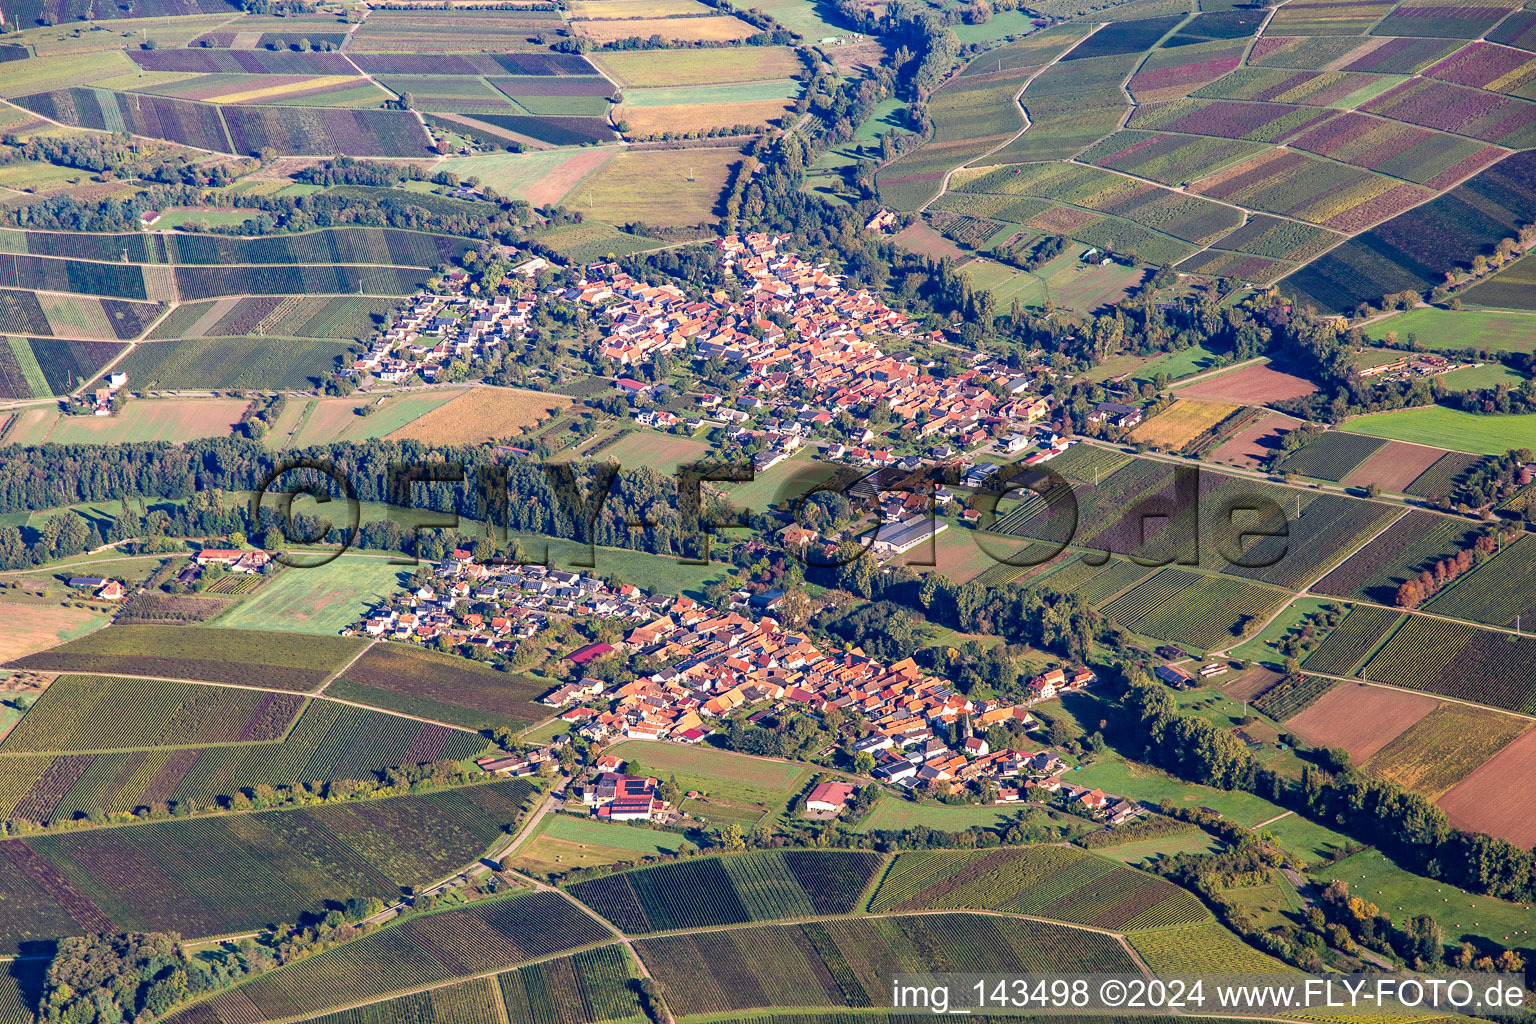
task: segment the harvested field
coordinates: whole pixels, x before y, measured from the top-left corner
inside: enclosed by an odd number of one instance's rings
[[[1250,701],[1280,681],[1282,677],[1279,673],[1252,663],[1249,668],[1222,686],[1223,692],[1233,699],[1244,701]]]
[[[1302,397],[1316,390],[1315,385],[1305,379],[1278,371],[1267,365],[1254,365],[1212,377],[1177,389],[1178,396],[1185,398],[1198,398],[1244,404],[1264,405],[1270,402]]]
[[[1284,436],[1301,421],[1280,413],[1270,412],[1232,436],[1207,456],[1210,461],[1251,469],[1260,468],[1274,452],[1279,450]]]
[[[106,623],[108,618],[101,613],[55,604],[7,602],[0,605],[6,626],[0,633],[0,663],[15,659],[75,638]]]
[[[60,443],[124,443],[138,441],[186,441],[201,438],[230,436],[251,402],[243,399],[173,399],[131,401],[119,412],[110,416],[63,416],[50,431],[47,440]]]
[[[1287,728],[1311,744],[1328,748],[1341,747],[1348,751],[1353,763],[1358,764],[1368,759],[1415,725],[1443,703],[1438,698],[1361,684],[1338,686],[1286,723]]]
[[[633,38],[647,39],[654,35],[676,42],[724,42],[741,40],[756,33],[757,29],[747,22],[730,15],[710,16],[685,18],[657,18],[574,22],[571,28],[584,40],[598,45]]]
[[[1241,407],[1231,404],[1179,398],[1166,410],[1132,431],[1131,436],[1136,442],[1177,450],[1202,435]]]
[[[619,151],[615,147],[587,148],[574,153],[564,151],[530,152],[474,156],[455,161],[454,167],[462,174],[479,176],[482,181],[508,197],[522,199],[536,206],[545,206],[559,202],[586,177],[601,167]]]
[[[434,390],[379,397],[317,399],[312,401],[312,409],[298,424],[292,436],[286,439],[286,446],[297,447],[328,443],[363,440],[382,436],[404,427],[415,419],[435,409],[463,392],[447,390]],[[361,415],[358,410],[371,404],[376,410],[372,415]]]
[[[586,180],[569,202],[594,219],[618,225],[636,221],[663,227],[686,226],[715,221],[717,204],[735,165],[742,160],[741,152],[731,148],[623,151]]]
[[[707,131],[711,129],[743,126],[754,129],[792,114],[794,100],[779,98],[733,102],[716,102],[668,106],[624,106],[615,111],[614,118],[626,125],[629,137],[641,137],[668,132]]]
[[[1420,475],[1445,454],[1443,450],[1404,442],[1392,441],[1346,475],[1341,482],[1347,486],[1365,486],[1373,482],[1385,492],[1402,493]]]
[[[518,389],[483,386],[475,388],[387,435],[389,440],[416,440],[432,444],[456,445],[515,438],[571,406],[572,400],[566,396]]]
[[[925,223],[919,221],[904,229],[892,237],[896,244],[907,250],[933,259],[946,257],[955,260],[962,260],[968,255],[952,242],[945,238]]]
[[[1531,814],[1529,800],[1531,779],[1536,777],[1536,732],[1528,732],[1503,748],[1437,801],[1454,826],[1504,838],[1523,849],[1536,845],[1536,815]]]
[[[1531,727],[1528,720],[1479,708],[1447,703],[1440,706],[1385,746],[1361,766],[1370,774],[1384,778],[1413,792],[1435,799],[1449,791],[1474,770]]]
[[[646,19],[694,16],[709,14],[711,9],[696,0],[572,0],[568,9],[570,20]]]

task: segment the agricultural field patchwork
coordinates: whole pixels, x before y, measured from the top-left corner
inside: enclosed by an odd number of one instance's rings
[[[1343,479],[1380,449],[1386,443],[1379,439],[1330,431],[1284,458],[1277,467],[1281,471],[1298,475],[1337,482]]]
[[[15,912],[0,920],[0,942],[10,949],[77,929],[92,931],[159,930],[194,935],[216,935],[293,919],[329,898],[344,899],[366,893],[387,897],[400,885],[435,879],[479,854],[520,815],[532,789],[519,781],[353,804],[136,825],[121,828],[7,841],[1,845],[0,884]],[[379,842],[410,828],[425,829],[417,842],[399,848]]]
[[[1536,300],[1532,300],[1532,288],[1536,283],[1536,263],[1522,257],[1463,292],[1462,299],[1464,303],[1480,306],[1524,310],[1536,309]],[[1521,342],[1509,339],[1517,345]]]
[[[1419,578],[1422,572],[1433,570],[1436,563],[1472,546],[1479,532],[1462,518],[1429,513],[1413,508],[1380,535],[1312,587],[1318,593],[1388,605],[1394,604],[1400,584]]]
[[[1445,794],[1477,768],[1530,728],[1529,720],[1482,709],[1447,703],[1438,706],[1360,765],[1363,770],[1433,800]]]
[[[398,712],[417,715],[469,728],[485,729],[503,726],[518,729],[550,716],[547,709],[534,702],[552,687],[548,683],[512,673],[496,671],[455,656],[443,655],[395,643],[377,644],[342,673],[326,692],[335,696]]]
[[[792,918],[846,914],[856,910],[866,888],[884,864],[884,856],[865,851],[772,850],[709,858],[696,858],[604,876],[570,885],[567,890],[630,935]]]
[[[307,390],[323,383],[352,352],[348,346],[330,342],[275,338],[189,338],[172,342],[140,344],[117,365],[116,370],[128,373],[135,386],[150,389],[217,389],[263,387]]]
[[[1002,146],[1025,126],[1021,110],[1013,97],[1034,80],[1041,67],[1083,36],[1083,28],[1066,27],[1043,32],[980,57],[932,97],[938,128],[930,142],[881,169],[877,181],[887,201],[902,209],[915,209],[939,192],[945,173]]]
[[[639,940],[634,947],[653,975],[667,986],[673,1011],[680,1015],[737,1012],[758,1007],[878,1006],[891,974],[912,970],[933,970],[941,961],[947,970],[980,972],[1048,970],[1133,971],[1133,961],[1114,940],[1105,935],[1017,919],[958,913],[831,921],[801,925],[768,925]]]
[[[269,735],[210,746],[165,746],[124,749],[125,739],[102,740],[87,733],[76,741],[107,752],[23,753],[44,726],[60,733],[59,718],[70,714],[74,703],[67,687],[54,697],[39,725],[22,732],[23,746],[3,749],[0,764],[6,782],[0,789],[0,813],[39,822],[64,822],[96,814],[130,813],[141,807],[160,808],[173,804],[211,808],[261,784],[279,787],[337,778],[373,779],[392,768],[413,766],[443,758],[459,760],[481,752],[486,743],[475,734],[328,701],[311,702],[284,735],[272,719],[296,708],[294,695],[257,693],[259,702],[248,720]],[[178,735],[146,728],[147,738],[169,743],[189,743],[185,728]],[[122,704],[118,719],[152,712],[155,704]],[[204,686],[226,701],[229,692]]]
[[[1366,605],[1358,605],[1353,607],[1343,621],[1328,634],[1306,657],[1304,666],[1314,671],[1331,675],[1349,675],[1376,647],[1403,618],[1402,613]]]
[[[1217,922],[1208,921],[1185,926],[1138,933],[1129,937],[1130,943],[1144,962],[1155,972],[1166,974],[1236,971],[1259,973],[1279,973],[1285,971],[1282,963],[1250,946]]]
[[[1179,451],[1239,410],[1239,406],[1186,399],[1181,399],[1157,416],[1137,427],[1132,436],[1141,442]]]
[[[316,1017],[308,1024],[398,1024],[404,1020],[431,1021],[435,1024],[475,1024],[504,1018],[508,1024],[539,1024],[574,1021],[641,1023],[646,1019],[635,988],[635,970],[620,946],[610,945],[513,969],[489,978],[479,978]]]
[[[305,703],[298,695],[185,684],[157,680],[65,675],[55,681],[0,746],[0,753],[59,751],[121,750],[145,747],[192,746],[223,742],[280,741]]]
[[[954,178],[946,208],[982,214],[1003,220],[1016,220],[1047,230],[1055,227],[1086,241],[1094,220],[1082,215],[1050,226],[1043,221],[1047,209],[1036,206],[1015,207],[1021,197],[1065,203],[1081,211],[1091,211],[1125,219],[1152,232],[1193,243],[1208,242],[1230,231],[1241,219],[1236,211],[1149,183],[1094,168],[1065,164],[1032,164],[963,172]]]
[[[1536,698],[1528,674],[1521,667],[1536,649],[1536,641],[1481,629],[1454,621],[1412,615],[1356,674],[1369,680],[1525,713],[1536,709]]]
[[[899,853],[870,901],[869,911],[879,913],[915,910],[991,910],[1049,918],[1119,931],[1131,931],[1204,921],[1208,913],[1188,892],[1170,883],[1070,847],[1044,846],[983,851],[927,851]]]
[[[1104,607],[1104,613],[1135,632],[1206,651],[1236,644],[1255,625],[1284,603],[1289,595],[1279,590],[1222,577],[1201,575],[1169,567]]]
[[[1281,290],[1328,310],[1352,310],[1363,301],[1378,301],[1383,294],[1430,288],[1454,267],[1470,265],[1475,257],[1511,233],[1514,226],[1536,217],[1536,153],[1516,153],[1490,166],[1443,195],[1403,213],[1328,252],[1281,282]]]
[[[363,648],[364,641],[337,637],[319,637],[248,630],[224,630],[215,635],[195,627],[161,626],[121,626],[105,630],[22,660],[20,666],[51,671],[110,672],[261,686],[299,692],[317,687]]]
[[[741,152],[726,148],[699,150],[629,150],[614,157],[583,182],[567,201],[590,213],[593,218],[619,224],[638,221],[664,227],[714,222],[718,215],[717,202],[725,186],[743,158]],[[597,258],[572,252],[572,260]],[[582,224],[577,231],[590,227]]]
[[[1215,40],[1177,47],[1164,47],[1152,52],[1126,85],[1128,89],[1141,103],[1155,103],[1181,98],[1203,85],[1216,80],[1236,69],[1241,63],[1247,44],[1245,40]]]
[[[391,433],[390,439],[416,440],[432,444],[474,444],[492,440],[513,439],[554,418],[572,404],[568,397],[548,393],[509,388],[480,387],[471,390]]]
[[[1484,561],[1436,595],[1426,606],[1435,613],[1501,627],[1514,626],[1517,616],[1536,623],[1536,606],[1528,598],[1536,569],[1536,548],[1528,543],[1529,537],[1521,536],[1503,545],[1497,555]]]
[[[258,978],[215,997],[175,1020],[200,1024],[249,1024],[304,1015],[511,967],[567,950],[596,945],[614,938],[613,933],[560,895],[548,891],[523,894],[417,917]],[[507,983],[514,999],[542,978],[523,976]]]

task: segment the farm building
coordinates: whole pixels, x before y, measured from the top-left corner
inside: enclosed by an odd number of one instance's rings
[[[848,799],[858,788],[850,784],[838,782],[823,782],[814,787],[807,798],[806,807],[810,812],[833,814],[839,813],[846,805]]]
[[[947,523],[925,517],[917,517],[898,524],[895,529],[877,534],[872,545],[875,555],[882,557],[892,557],[910,550],[932,539],[949,528]]]

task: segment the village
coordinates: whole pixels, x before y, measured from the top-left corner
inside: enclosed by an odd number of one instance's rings
[[[563,301],[595,307],[609,326],[593,355],[624,370],[649,365],[658,355],[687,354],[698,364],[718,359],[739,370],[735,397],[706,392],[693,396],[694,416],[648,407],[657,385],[624,375],[613,386],[636,406],[631,415],[640,425],[684,430],[722,429],[729,441],[752,437],[763,443],[754,468],[763,472],[807,443],[820,443],[824,458],[871,466],[896,465],[901,457],[867,424],[851,432],[834,430],[841,416],[884,404],[895,426],[912,426],[914,453],[928,446],[945,454],[993,445],[999,454],[1016,455],[1038,443],[1043,455],[1060,441],[1053,435],[1037,436],[1037,425],[1053,412],[1050,399],[1039,393],[1050,374],[1042,362],[1019,374],[986,352],[964,352],[965,370],[945,377],[931,375],[932,364],[913,356],[896,357],[880,349],[879,338],[907,339],[946,347],[944,331],[923,332],[914,321],[864,290],[848,291],[824,265],[812,265],[780,247],[786,239],[757,233],[716,240],[724,268],[742,282],[742,298],[734,301],[722,292],[691,303],[677,286],[640,284],[614,264],[592,265],[580,282],[557,293]]]
[[[535,299],[501,295],[485,298],[461,294],[468,277],[462,270],[448,274],[449,295],[421,293],[413,297],[390,325],[375,336],[364,355],[359,356],[345,372],[354,378],[369,375],[383,382],[397,383],[415,376],[429,383],[438,381],[453,360],[477,358],[493,347],[521,344]]]
[[[480,760],[482,770],[521,777],[552,769],[556,746],[578,736],[596,750],[628,739],[701,745],[734,721],[803,715],[857,724],[851,745],[852,769],[865,780],[933,797],[965,792],[997,804],[1058,800],[1115,824],[1142,814],[1141,807],[1062,780],[1069,763],[1050,748],[1030,753],[1006,745],[994,750],[986,738],[999,728],[1019,739],[1039,724],[1029,707],[1090,686],[1098,679],[1089,668],[1054,668],[1029,680],[1026,700],[972,699],[908,659],[887,666],[857,649],[826,652],[804,634],[785,629],[773,615],[784,594],[733,594],[729,610],[716,610],[687,597],[651,596],[631,586],[611,587],[594,577],[535,566],[484,565],[459,549],[433,569],[433,580],[369,615],[356,629],[347,631],[400,642],[448,644],[463,654],[483,645],[505,653],[558,617],[607,619],[631,624],[620,641],[587,643],[563,656],[569,681],[552,688],[542,699],[571,730],[558,744]],[[595,758],[581,799],[593,815],[615,821],[673,822],[677,814],[653,778],[623,776],[623,762],[605,755]],[[595,662],[611,658],[662,668],[614,683],[588,673]],[[853,785],[813,793],[806,810],[835,818],[859,786]],[[497,608],[495,614],[464,613],[470,604]]]
[[[433,583],[424,584],[369,614],[363,621],[342,634],[468,648],[484,647],[509,655],[518,641],[534,637],[556,617],[584,616],[613,620],[647,620],[668,603],[666,598],[652,598],[631,584],[610,588],[601,578],[534,565],[478,563],[467,549],[456,549],[435,568]],[[589,645],[591,649],[572,656],[589,660],[606,652],[603,645]],[[488,615],[460,610],[471,605],[496,607],[500,613]]]

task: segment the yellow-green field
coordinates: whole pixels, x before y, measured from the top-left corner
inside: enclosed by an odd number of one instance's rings
[[[1167,409],[1139,426],[1132,432],[1131,437],[1141,443],[1174,449],[1181,448],[1213,427],[1240,407],[1231,404],[1184,399],[1178,399]]]
[[[291,403],[268,437],[268,443],[276,447],[303,447],[340,441],[356,441],[385,436],[462,394],[462,390],[446,389],[380,396],[310,399]],[[373,408],[373,413],[362,416],[358,410]]]
[[[45,428],[42,421],[28,425],[27,431],[13,430],[6,442],[19,444],[56,443],[127,443],[141,441],[184,441],[230,435],[250,404],[249,399],[163,399],[130,401],[119,413],[109,416],[67,415],[51,410],[52,421]],[[43,437],[35,436],[38,429],[43,429]]]
[[[731,167],[742,159],[742,153],[732,149],[694,149],[690,150],[630,150],[619,154],[571,194],[566,203],[597,220],[621,224],[637,221],[664,227],[684,226],[717,221],[716,207],[729,178]]]
[[[730,49],[620,51],[593,55],[589,58],[623,86],[640,88],[737,83],[791,78],[803,70],[801,62],[790,47],[765,46]]]
[[[677,852],[692,845],[680,835],[632,826],[580,818],[565,813],[546,817],[532,839],[521,848],[510,865],[516,869],[538,875],[565,872],[573,869],[636,861],[643,857]]]
[[[388,434],[390,439],[416,440],[432,444],[471,444],[519,437],[529,429],[550,420],[573,403],[567,396],[512,388],[479,386]]]
[[[0,662],[12,660],[75,638],[107,624],[109,617],[91,610],[74,608],[65,604],[5,599],[0,601],[0,615],[4,616],[5,628],[0,631]]]
[[[392,564],[386,555],[375,553],[344,555],[326,565],[314,568],[288,567],[254,594],[219,618],[213,627],[284,631],[334,636],[399,589],[411,568]],[[301,507],[296,501],[295,512],[328,515],[327,509],[316,506]]]
[[[614,118],[623,123],[628,135],[641,138],[670,131],[677,132],[706,131],[717,128],[733,128],[739,125],[755,129],[772,121],[782,124],[785,116],[792,116],[793,102],[780,99],[742,101],[731,103],[706,103],[690,105],[621,107]]]
[[[120,51],[116,52],[39,57],[23,61],[8,62],[4,75],[0,75],[0,97],[9,98],[23,96],[36,92],[83,85],[113,76],[134,73],[138,68]]]
[[[486,185],[509,197],[523,199],[537,207],[559,202],[585,179],[604,165],[620,151],[617,146],[582,148],[574,153],[568,150],[533,151],[472,156],[453,160],[448,166],[461,176],[477,176]]]

